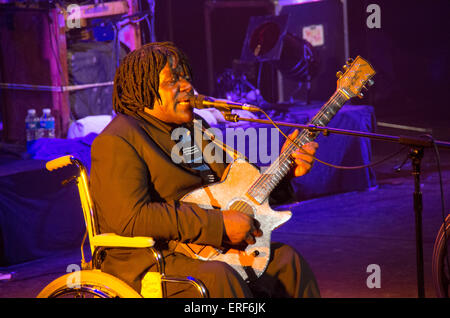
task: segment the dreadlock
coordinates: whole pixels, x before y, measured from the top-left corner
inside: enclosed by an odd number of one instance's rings
[[[131,52],[125,57],[116,71],[113,90],[113,108],[116,113],[121,113],[131,115],[135,114],[139,111],[143,111],[144,107],[153,108],[154,103],[156,98],[162,101],[158,92],[159,84],[159,74],[167,62],[171,62],[173,67],[180,65],[185,73],[191,76],[192,72],[187,58],[182,51],[177,48],[172,42],[155,42],[147,44],[136,50]]]

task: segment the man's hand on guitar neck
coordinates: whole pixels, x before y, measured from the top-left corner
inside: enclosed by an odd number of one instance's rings
[[[303,145],[302,149],[298,149],[294,152],[291,155],[294,165],[292,168],[290,177],[299,177],[304,175],[310,171],[312,167],[314,159],[313,157],[318,147],[318,143],[314,142],[310,142]],[[289,135],[290,139],[294,140],[298,135],[299,132],[297,128],[294,132]],[[290,143],[287,139],[282,148],[281,152],[283,152]]]
[[[239,246],[254,244],[256,242],[255,237],[259,237],[262,236],[262,232],[259,228],[258,223],[255,219],[239,211],[233,210],[227,210],[223,211],[224,231],[224,237],[223,241],[224,245]]]

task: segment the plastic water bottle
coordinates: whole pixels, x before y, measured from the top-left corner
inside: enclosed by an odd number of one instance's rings
[[[39,121],[39,117],[36,114],[36,110],[34,109],[29,109],[27,113],[27,115],[25,119],[26,133],[26,137],[27,145],[28,145],[32,142],[38,138]]]
[[[40,117],[39,138],[55,138],[55,119],[51,114],[51,109],[47,108],[45,108],[44,107],[42,116]]]

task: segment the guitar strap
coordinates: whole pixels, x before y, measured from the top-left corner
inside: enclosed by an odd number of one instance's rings
[[[202,137],[203,141],[209,140],[226,153],[230,156],[233,160],[242,159],[246,160],[245,156],[238,151],[226,145],[201,123],[201,120],[194,119],[193,122],[194,126],[194,130],[197,130],[197,133],[201,133],[197,136],[203,136],[204,135],[208,137],[208,139],[205,139]],[[174,251],[181,253],[190,257],[194,259],[199,259],[198,255],[202,249],[200,246],[200,250],[198,250],[199,246],[195,250],[188,244],[176,244]],[[207,157],[209,155],[202,150],[203,156]],[[213,162],[212,160],[207,162]],[[206,159],[211,159],[210,157]]]

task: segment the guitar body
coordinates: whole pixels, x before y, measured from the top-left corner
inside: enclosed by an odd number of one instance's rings
[[[260,276],[266,269],[270,255],[271,232],[289,220],[291,216],[291,211],[273,211],[266,200],[261,204],[256,203],[253,199],[245,194],[251,186],[261,175],[258,169],[244,160],[237,159],[228,166],[221,181],[198,189],[184,196],[180,201],[194,203],[205,209],[218,208],[222,210],[227,210],[231,209],[238,210],[251,216],[259,222],[263,235],[256,238],[256,243],[248,246],[243,250],[232,249],[220,250],[210,246],[191,244],[180,244],[192,257],[204,260],[216,260],[226,262],[236,270],[246,280],[253,280]]]

